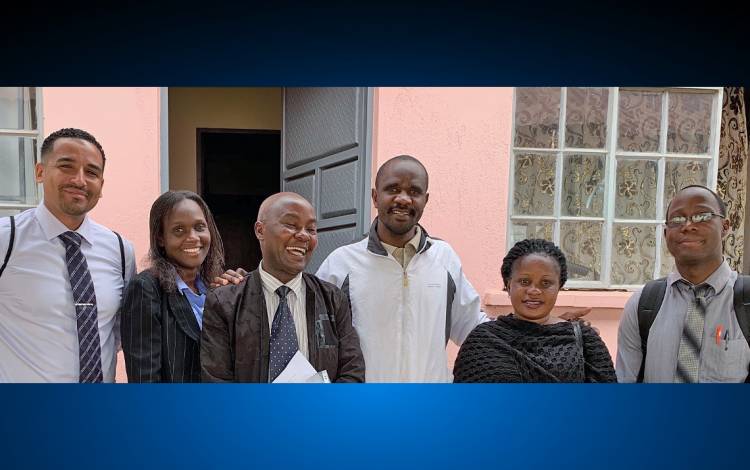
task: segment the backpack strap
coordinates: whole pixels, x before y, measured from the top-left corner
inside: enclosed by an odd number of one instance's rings
[[[1,277],[7,265],[11,255],[14,244],[15,234],[15,223],[14,216],[10,216],[10,234],[9,243],[5,257],[2,265],[0,268],[0,275]]]
[[[642,359],[638,375],[637,382],[642,383],[644,379],[648,337],[650,329],[662,305],[666,290],[667,282],[666,278],[659,279],[650,281],[644,285],[638,304],[638,322],[641,341]]]
[[[737,278],[734,285],[734,296],[733,300],[735,313],[741,330],[748,344],[750,344],[750,276],[742,274],[738,274]],[[750,384],[750,372],[744,381]]]
[[[114,232],[118,239],[121,258],[121,275],[124,282],[125,279],[125,261],[124,244],[121,236],[116,232]]]

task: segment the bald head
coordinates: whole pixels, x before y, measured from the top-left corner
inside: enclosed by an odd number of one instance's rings
[[[265,222],[271,219],[278,219],[286,206],[290,204],[298,204],[305,205],[309,208],[314,211],[311,204],[303,197],[297,193],[289,192],[280,192],[270,196],[263,201],[259,209],[257,219],[258,222]]]
[[[264,200],[259,209],[257,220],[254,227],[256,236],[259,241],[262,254],[262,266],[264,270],[282,282],[286,283],[303,271],[310,260],[317,243],[317,231],[315,209],[305,198],[295,193],[287,192],[281,192],[273,195]]]

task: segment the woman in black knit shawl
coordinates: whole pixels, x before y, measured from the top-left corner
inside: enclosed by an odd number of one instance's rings
[[[566,260],[560,249],[549,241],[538,239],[518,241],[503,260],[501,273],[513,307],[513,313],[480,325],[473,330],[461,347],[454,368],[454,382],[616,382],[614,367],[606,346],[593,328],[579,322],[569,322],[550,315],[559,291],[567,280]]]

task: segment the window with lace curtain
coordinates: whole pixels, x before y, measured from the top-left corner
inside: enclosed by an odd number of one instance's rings
[[[0,216],[14,214],[37,205],[39,192],[34,176],[34,167],[37,161],[38,147],[40,143],[38,88],[32,87],[0,87]]]
[[[716,186],[722,88],[515,88],[509,208],[508,246],[524,238],[543,238],[554,241],[565,253],[568,263],[568,287],[591,288],[634,288],[650,280],[667,274],[674,266],[663,239],[663,225],[666,206],[677,190],[689,184]]]

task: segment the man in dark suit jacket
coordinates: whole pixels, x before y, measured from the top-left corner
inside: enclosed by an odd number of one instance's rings
[[[203,382],[271,382],[288,363],[298,349],[318,372],[325,371],[332,382],[364,382],[365,366],[357,334],[352,325],[350,306],[346,297],[336,286],[303,272],[317,244],[315,211],[308,201],[295,193],[278,193],[265,200],[260,208],[254,228],[261,247],[262,259],[260,266],[237,285],[220,287],[210,292],[205,302],[201,346],[201,366]]]

